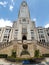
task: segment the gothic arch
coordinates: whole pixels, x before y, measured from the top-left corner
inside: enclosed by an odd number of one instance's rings
[[[23,35],[22,38],[22,40],[27,40],[27,39],[26,35]]]

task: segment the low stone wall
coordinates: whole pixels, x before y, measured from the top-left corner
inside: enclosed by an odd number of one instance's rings
[[[13,45],[6,47],[0,50],[0,54],[8,54],[8,56],[10,56],[12,52],[13,46]]]
[[[38,45],[37,44],[37,49],[39,49],[41,55],[44,54],[49,54],[49,49],[45,47]]]

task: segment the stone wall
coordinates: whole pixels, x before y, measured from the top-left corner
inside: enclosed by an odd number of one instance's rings
[[[49,54],[49,48],[46,47],[42,45],[38,44],[35,42],[30,43],[26,43],[28,46],[27,52],[28,51],[30,55],[22,55],[21,57],[21,53],[23,50],[23,46],[22,48],[23,43],[19,43],[15,41],[11,42],[14,43],[10,45],[1,49],[0,50],[0,54],[8,54],[8,56],[11,56],[12,50],[15,50],[16,52],[16,56],[22,58],[23,57],[27,57],[25,56],[30,57],[34,57],[34,53],[36,49],[37,51],[39,48],[40,51],[41,56],[43,54]]]
[[[49,48],[44,47],[39,45],[37,45],[37,49],[39,49],[41,55],[44,54],[49,54]]]
[[[0,49],[0,54],[8,54],[8,56],[12,56],[11,55],[13,49],[13,45]]]

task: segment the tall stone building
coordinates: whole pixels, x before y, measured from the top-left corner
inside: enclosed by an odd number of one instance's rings
[[[38,49],[40,50],[40,54],[49,53],[49,28],[37,27],[36,28],[35,21],[31,21],[30,16],[30,14],[27,3],[26,3],[24,0],[21,4],[18,16],[18,20],[16,22],[15,20],[12,27],[9,27],[9,26],[2,28],[0,28],[0,49],[1,47],[0,53],[6,52],[4,53],[6,54],[7,53],[9,56],[11,54],[11,50],[14,49],[16,52],[17,50],[17,56],[20,57],[21,57],[21,54],[22,55],[24,55],[28,57],[33,57],[34,55],[34,51]],[[22,56],[22,57],[23,57],[25,56]]]

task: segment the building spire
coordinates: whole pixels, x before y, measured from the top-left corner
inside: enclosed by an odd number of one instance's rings
[[[30,18],[30,15],[28,7],[26,0],[23,0],[21,4],[21,7],[20,8],[18,17],[21,18]]]
[[[27,0],[22,0],[25,1]]]

